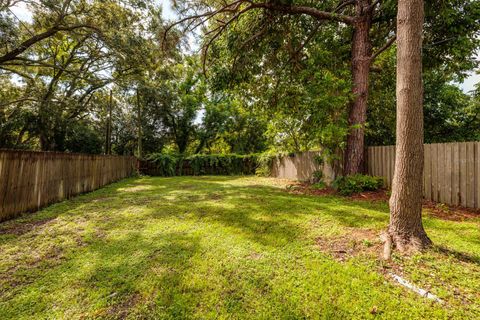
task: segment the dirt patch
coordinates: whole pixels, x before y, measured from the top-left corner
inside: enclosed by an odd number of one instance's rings
[[[207,198],[209,200],[217,201],[222,199],[223,197],[223,196],[217,193],[211,193],[213,194],[209,194]]]
[[[51,218],[49,219],[30,221],[20,221],[11,223],[7,222],[2,226],[0,228],[0,235],[4,234],[8,234],[15,235],[19,236],[38,229],[42,226],[48,223],[54,219],[55,218]]]
[[[107,312],[108,315],[112,317],[112,316],[116,319],[126,319],[131,311],[131,309],[141,301],[141,296],[139,293],[135,293],[131,295],[123,298],[116,304],[111,307]],[[112,293],[109,297],[110,298],[115,299],[116,293]]]
[[[259,260],[263,258],[263,254],[255,252],[254,252],[249,255],[248,254],[248,259],[255,260]]]
[[[378,190],[376,191],[367,191],[354,194],[348,197],[349,199],[356,200],[379,201],[383,201],[387,202],[388,201],[390,196],[388,191],[386,190]]]
[[[316,239],[316,243],[320,250],[329,254],[339,261],[345,261],[352,258],[363,255],[366,256],[378,256],[381,251],[382,245],[377,231],[368,229],[359,229],[351,228],[344,235],[333,237],[320,237]]]
[[[64,251],[61,247],[55,246],[43,252],[39,255],[25,261],[20,260],[21,256],[16,263],[7,268],[1,275],[0,280],[0,295],[7,294],[12,294],[13,290],[22,288],[34,282],[38,277],[40,271],[51,269],[61,264],[65,259]]]
[[[303,183],[297,182],[299,183],[295,183],[287,185],[286,189],[289,193],[293,194],[312,195],[323,196],[336,194],[336,192],[333,188],[329,187],[327,187],[320,189],[314,188],[312,184],[307,183]]]

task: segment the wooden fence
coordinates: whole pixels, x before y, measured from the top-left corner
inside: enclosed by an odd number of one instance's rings
[[[423,192],[426,199],[455,206],[459,205],[472,208],[480,208],[480,142],[464,142],[460,143],[425,144],[424,148],[424,181]],[[367,170],[370,175],[380,176],[384,177],[386,184],[391,185],[394,171],[395,153],[395,146],[383,146],[379,147],[369,147],[367,150]]]
[[[21,213],[34,211],[49,204],[86,192],[92,191],[112,182],[131,176],[136,172],[137,162],[136,157],[120,156],[112,156],[77,154],[50,152],[41,152],[6,150],[0,150],[0,221],[20,215]]]
[[[333,168],[328,162],[324,161],[321,166],[315,158],[321,155],[321,151],[307,151],[276,158],[272,163],[271,176],[278,178],[291,179],[293,180],[306,181],[312,178],[315,171],[321,170],[323,175],[323,180],[328,184],[333,180],[338,173],[338,169]]]

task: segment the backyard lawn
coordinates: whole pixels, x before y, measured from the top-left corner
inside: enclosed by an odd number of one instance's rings
[[[343,197],[290,194],[286,188],[287,181],[253,177],[188,177],[158,178],[143,177],[124,180],[88,194],[53,205],[37,213],[0,224],[0,319],[11,319],[252,319],[383,318],[388,319],[437,318],[480,319],[480,219],[469,219],[463,222],[443,220],[426,214],[425,226],[436,247],[429,252],[411,257],[394,256],[392,262],[383,262],[377,257],[381,249],[377,235],[388,223],[388,208],[385,202],[356,201]],[[420,296],[401,286],[392,279],[391,272],[438,296],[444,303],[435,302]]]

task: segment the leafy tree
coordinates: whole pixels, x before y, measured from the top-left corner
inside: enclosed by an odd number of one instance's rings
[[[196,1],[177,1],[179,11],[187,17],[177,23],[189,22],[187,26],[206,25],[207,30],[204,45],[204,65],[208,64],[207,55],[217,42],[223,42],[224,48],[231,53],[228,65],[235,71],[233,75],[219,78],[250,81],[252,79],[239,74],[239,65],[255,74],[264,68],[282,66],[278,48],[284,49],[287,62],[293,65],[302,60],[302,56],[308,55],[308,43],[320,35],[327,38],[333,33],[335,38],[343,42],[351,40],[352,101],[349,107],[348,116],[349,132],[347,140],[344,171],[348,174],[359,172],[363,162],[364,136],[369,88],[369,74],[376,60],[395,40],[395,21],[396,3],[392,1],[378,1],[360,0],[336,2],[330,1],[312,3],[307,1],[252,1],[242,0],[229,3],[212,0],[208,1],[198,0]],[[427,7],[425,30],[429,41],[426,43],[431,61],[431,66],[441,67],[460,74],[476,64],[474,57],[475,49],[478,45],[479,5],[468,0],[460,1],[452,0],[447,3],[443,1],[431,1]],[[445,35],[452,35],[451,30],[455,30],[459,36],[445,39]]]
[[[460,141],[473,141],[478,140],[480,133],[479,117],[480,111],[478,104],[475,104],[475,97],[471,94],[466,94],[453,83],[455,76],[436,69],[430,70],[424,67],[423,79],[424,85],[424,143],[436,143]],[[371,90],[366,131],[366,140],[368,145],[390,145],[395,144],[395,81],[391,76],[395,71],[395,51],[391,50],[388,54],[385,54],[377,65],[379,71],[372,74]]]
[[[66,141],[76,141],[67,136],[79,131],[69,129],[79,121],[90,126],[97,136],[104,136],[103,128],[98,128],[98,120],[103,121],[105,117],[104,111],[109,102],[104,93],[106,87],[114,84],[122,88],[129,87],[145,74],[145,61],[157,68],[165,56],[176,54],[173,49],[165,55],[155,55],[155,51],[159,52],[159,41],[163,27],[158,8],[153,1],[131,1],[121,2],[112,0],[106,1],[47,1],[29,2],[33,15],[32,22],[17,22],[9,13],[6,6],[2,12],[2,33],[11,35],[3,48],[5,55],[11,55],[10,47],[21,46],[22,41],[33,34],[40,34],[56,24],[87,24],[93,27],[83,27],[72,30],[56,30],[55,33],[23,48],[21,52],[1,63],[2,74],[12,93],[2,105],[2,128],[12,128],[0,131],[1,137],[11,136],[4,142],[10,146],[24,146],[28,144],[30,148],[40,148],[44,150],[71,150],[72,146]]]

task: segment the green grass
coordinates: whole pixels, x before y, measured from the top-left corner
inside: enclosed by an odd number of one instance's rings
[[[394,256],[393,263],[382,263],[373,252],[379,247],[374,238],[362,239],[362,234],[377,233],[388,224],[388,209],[386,203],[370,203],[338,197],[324,197],[288,194],[282,181],[252,177],[191,177],[157,178],[142,177],[123,181],[94,192],[49,207],[37,213],[0,224],[0,319],[191,319],[315,319],[348,318],[421,319],[445,318],[472,319],[480,317],[480,219],[461,222],[446,221],[426,216],[425,223],[427,232],[438,247],[426,253],[410,257]],[[406,279],[445,299],[445,304],[434,303],[395,284],[387,275],[389,270],[401,273]],[[353,254],[340,258],[317,243],[320,239],[355,247]]]

